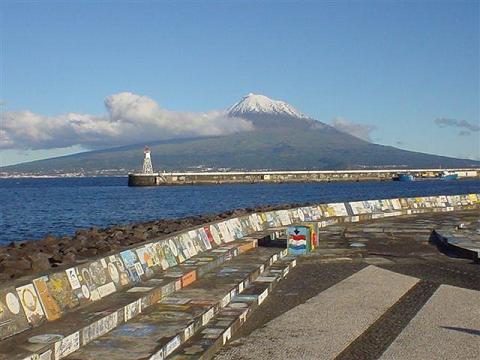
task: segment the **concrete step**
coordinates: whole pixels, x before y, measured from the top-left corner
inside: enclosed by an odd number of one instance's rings
[[[218,355],[218,359],[242,358],[249,359],[332,359],[336,357],[373,324],[391,307],[401,299],[419,280],[415,278],[396,273],[373,266],[369,266],[315,296],[306,302],[286,312],[244,338],[240,346],[233,347]]]
[[[145,311],[161,299],[193,283],[213,269],[243,253],[255,248],[258,240],[252,238],[248,238],[219,246],[212,250],[204,252],[187,260],[180,265],[172,267],[146,280],[106,296],[91,304],[71,311],[65,316],[55,321],[47,322],[6,339],[0,342],[0,359],[10,360],[37,359],[53,359],[57,360],[65,357],[69,354]],[[68,298],[61,298],[62,303],[68,303]],[[65,297],[69,294],[59,293]]]
[[[187,288],[182,289],[163,299],[135,318],[120,326],[114,330],[100,337],[68,356],[67,359],[86,360],[109,358],[122,360],[127,359],[160,359],[172,352],[191,336],[202,326],[206,325],[219,309],[227,305],[233,296],[242,291],[268,266],[286,254],[286,250],[259,248],[255,248],[237,257],[204,275],[202,279],[198,280]]]
[[[251,284],[246,287],[244,291],[233,297],[230,303],[219,311],[212,319],[178,349],[166,358],[169,359],[185,360],[192,359],[211,359],[216,352],[230,340],[230,339],[257,307],[260,306],[279,281],[286,277],[291,268],[295,267],[296,263],[295,259],[291,257],[286,257],[277,261],[270,266],[255,279]]]
[[[393,359],[397,360],[406,359],[478,359],[480,350],[480,291],[471,290],[442,284],[401,333],[381,356],[382,360]]]

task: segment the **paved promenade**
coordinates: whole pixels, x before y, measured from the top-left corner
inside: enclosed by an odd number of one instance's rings
[[[336,225],[323,229],[320,239],[325,240],[318,251],[299,260],[295,271],[279,286],[255,315],[250,318],[231,343],[217,354],[215,360],[293,359],[477,359],[480,340],[480,266],[469,260],[447,257],[428,241],[432,228],[449,230],[466,237],[475,233],[474,229],[479,219],[478,211],[465,211],[446,214],[425,214],[392,219],[384,219],[363,223]],[[462,223],[467,227],[464,231],[457,226]]]
[[[479,335],[480,283],[480,264],[472,257],[455,257],[432,240],[435,228],[443,233],[455,231],[456,236],[476,241],[479,216],[477,195],[444,198],[393,200],[333,204],[250,215],[209,224],[121,251],[44,274],[14,280],[0,289],[0,360],[86,360],[111,359],[128,360],[259,359],[374,359],[445,358],[466,359],[475,358]],[[285,244],[285,226],[301,222],[317,225],[319,245],[315,252],[299,257],[289,256]],[[445,199],[451,204],[462,202],[466,204],[445,207]]]

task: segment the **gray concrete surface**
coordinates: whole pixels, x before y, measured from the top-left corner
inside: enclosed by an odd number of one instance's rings
[[[381,357],[382,360],[421,359],[480,359],[480,291],[471,290],[442,284],[429,300]]]
[[[239,346],[233,347],[218,355],[215,359],[286,359],[331,359],[340,353],[404,295],[407,291],[417,283],[418,279],[396,273],[373,266],[369,266],[315,296],[305,303],[294,308],[268,323],[262,328],[256,330],[248,337],[238,340]]]

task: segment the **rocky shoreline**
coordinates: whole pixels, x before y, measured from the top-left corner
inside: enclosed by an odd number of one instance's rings
[[[257,212],[263,212],[311,205],[307,204],[266,205],[253,208],[237,209],[211,215],[210,214],[173,219],[161,219],[152,221],[112,226],[103,229],[94,227],[89,229],[78,230],[73,236],[56,237],[49,235],[40,240],[32,240],[17,242],[13,242],[6,246],[0,247],[0,281],[6,281],[28,275],[45,272],[52,268],[70,265],[92,257],[118,251],[139,243],[163,237],[169,234],[196,226],[229,218],[242,216]]]

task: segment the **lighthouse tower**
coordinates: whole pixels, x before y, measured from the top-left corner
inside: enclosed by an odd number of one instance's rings
[[[144,152],[143,170],[142,173],[145,174],[154,174],[151,158],[151,150],[147,147],[145,147]]]

